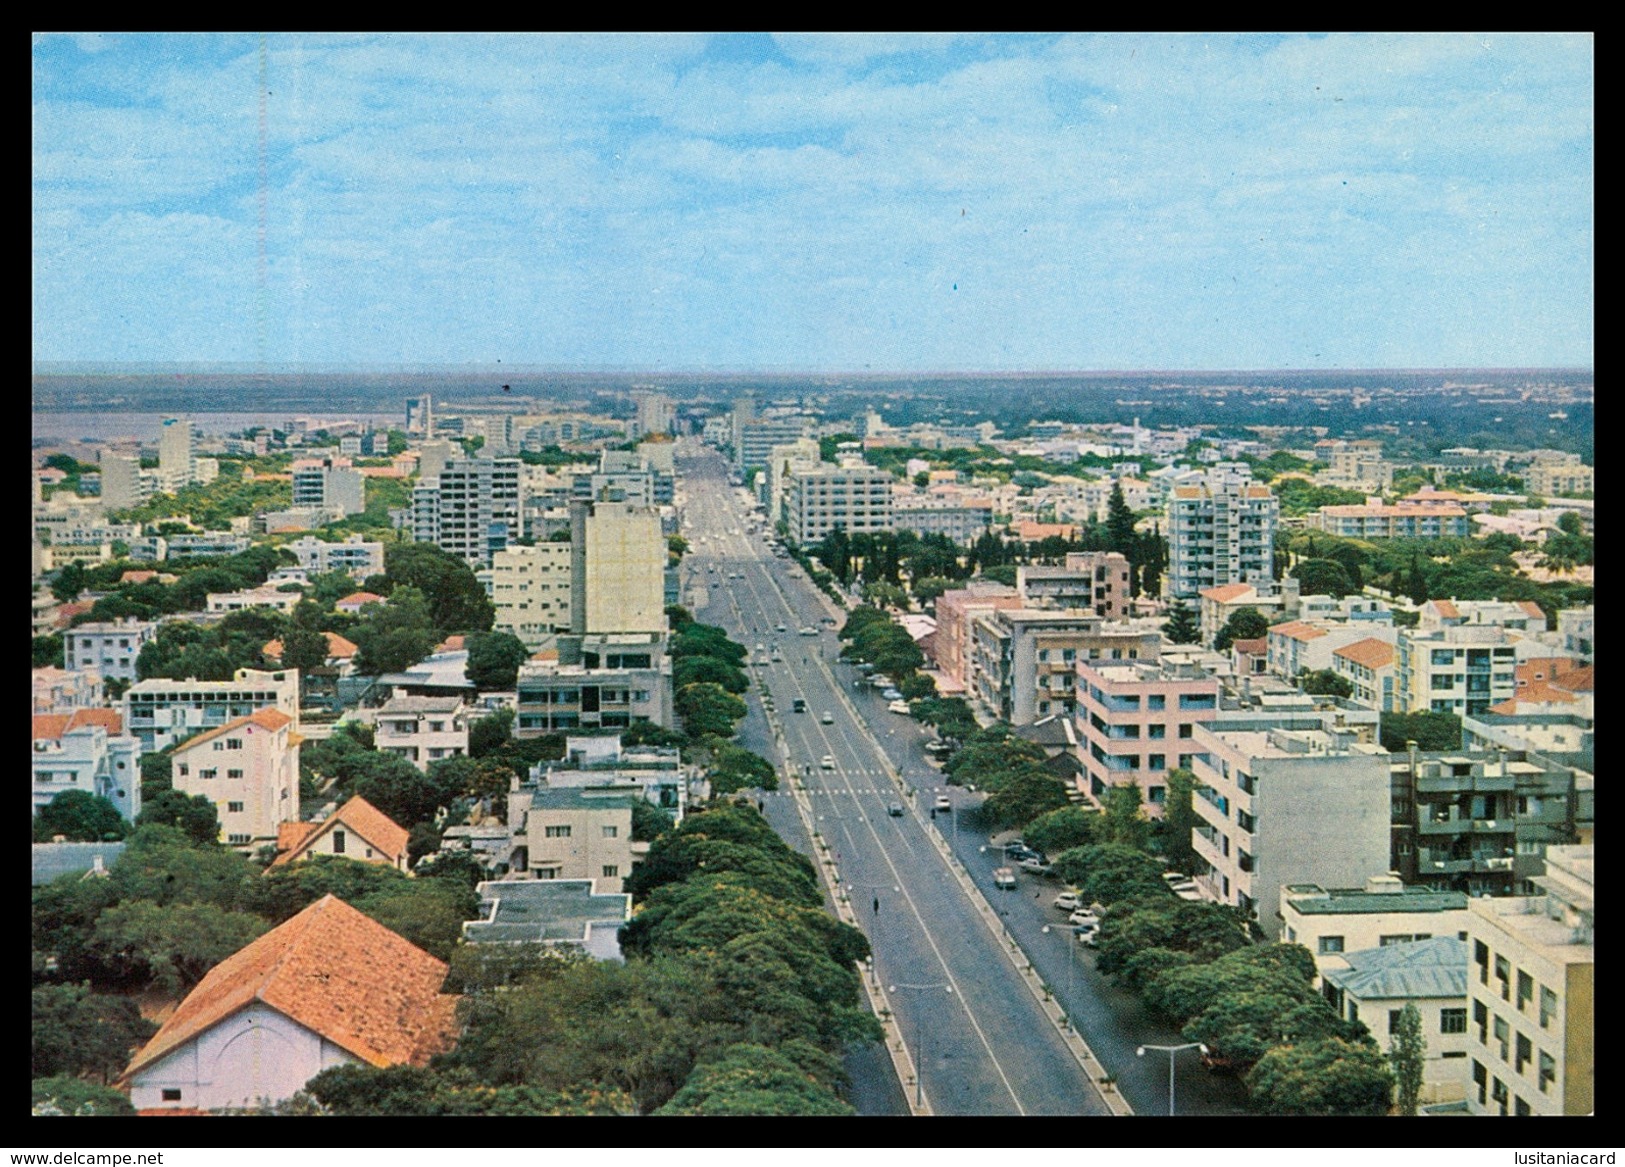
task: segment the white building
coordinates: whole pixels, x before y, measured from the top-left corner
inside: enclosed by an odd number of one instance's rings
[[[468,735],[469,709],[458,697],[396,697],[377,710],[375,745],[380,752],[393,753],[405,758],[422,771],[427,771],[431,762],[468,754]]]
[[[516,459],[451,459],[441,469],[437,478],[422,478],[413,493],[413,536],[416,541],[433,543],[477,567],[489,566],[492,554],[521,536],[521,462]]]
[[[664,577],[668,556],[666,541],[662,535],[658,511],[624,502],[572,502],[571,583],[570,615],[572,630],[578,634],[619,633],[660,633],[666,631]]]
[[[1516,696],[1516,650],[1512,635],[1495,624],[1449,626],[1431,632],[1420,629],[1400,629],[1396,647],[1394,683],[1395,712],[1443,712],[1463,716],[1477,715]]]
[[[293,506],[331,510],[345,517],[364,511],[364,478],[360,471],[352,466],[348,457],[330,457],[296,460],[292,467]]]
[[[36,812],[66,790],[77,790],[109,800],[126,820],[133,821],[141,810],[140,775],[137,766],[141,752],[139,741],[122,732],[122,719],[116,711],[105,709],[81,709],[72,713],[34,714],[32,721],[32,807]]]
[[[1585,1115],[1594,1110],[1594,849],[1590,846],[1548,847],[1545,874],[1534,879],[1545,895],[1474,898],[1470,905],[1469,943],[1472,949],[1468,985],[1471,1033],[1468,1108],[1472,1114]]]
[[[495,609],[493,631],[506,632],[516,636],[532,651],[571,628],[572,572],[573,544],[549,541],[529,546],[510,546],[494,553],[491,568],[476,573]]]
[[[785,516],[791,538],[801,547],[809,547],[819,543],[832,531],[838,528],[852,534],[888,531],[893,527],[892,492],[893,478],[887,471],[866,465],[838,466],[822,464],[815,467],[791,470],[789,474]]]
[[[155,622],[144,622],[130,618],[119,622],[86,623],[63,632],[64,656],[67,668],[71,670],[95,669],[105,679],[114,679],[127,682],[136,680],[136,661],[142,646],[155,637],[157,626]]]
[[[265,671],[240,668],[232,681],[153,679],[136,682],[123,697],[124,724],[142,743],[143,752],[157,752],[199,730],[212,729],[266,707],[277,709],[297,721],[299,706],[299,671],[295,669]]]
[[[1436,937],[1461,938],[1468,928],[1467,895],[1461,891],[1405,885],[1396,874],[1367,877],[1362,887],[1328,889],[1314,884],[1285,885],[1280,891],[1281,941],[1303,945],[1315,958],[1317,972],[1348,967],[1345,954]]]
[[[303,597],[302,593],[295,591],[284,592],[274,588],[266,587],[246,591],[223,593],[208,593],[206,597],[206,610],[213,613],[225,613],[263,607],[282,612],[291,612]]]
[[[280,824],[299,819],[299,736],[294,718],[274,708],[263,708],[248,716],[239,717],[183,741],[171,754],[173,788],[192,796],[203,795],[217,806],[222,842],[247,851],[277,841]]]
[[[213,967],[132,1061],[119,1080],[138,1111],[205,1112],[220,1109],[246,1109],[286,1100],[322,1070],[335,1066],[425,1065],[433,1054],[450,1048],[456,1038],[455,997],[441,993],[448,966],[330,894]]]
[[[162,420],[160,429],[158,478],[161,491],[172,494],[194,481],[196,472],[195,461],[195,427],[189,419],[170,417]]]
[[[381,574],[384,569],[384,546],[382,542],[364,541],[360,535],[353,535],[342,542],[328,542],[312,536],[306,536],[285,545],[285,549],[295,555],[300,566],[314,574],[343,570],[359,582],[371,574]]]
[[[1268,587],[1273,577],[1274,534],[1279,512],[1279,501],[1266,485],[1253,482],[1249,468],[1243,463],[1217,463],[1199,484],[1175,486],[1165,509],[1169,544],[1168,594],[1194,598],[1202,589],[1248,581]]]

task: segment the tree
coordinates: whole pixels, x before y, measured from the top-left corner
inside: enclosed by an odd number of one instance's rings
[[[721,1116],[844,1116],[856,1113],[830,1089],[808,1075],[784,1054],[759,1044],[738,1044],[726,1047],[716,1059],[696,1066],[676,1095],[654,1113],[661,1115]]]
[[[710,780],[713,795],[723,795],[754,787],[770,791],[778,788],[777,774],[771,762],[750,750],[726,742],[718,744],[714,752]]]
[[[1127,558],[1135,558],[1135,515],[1128,505],[1119,482],[1114,481],[1108,500],[1108,509],[1106,524],[1108,544],[1107,550],[1119,552]]]
[[[988,823],[999,828],[1018,827],[1068,804],[1065,785],[1046,770],[1036,766],[1022,766],[1008,776],[983,805],[981,811]]]
[[[350,776],[339,783],[347,794],[362,797],[400,826],[407,828],[435,818],[439,810],[448,800],[447,793],[442,787],[404,758],[394,754],[374,753],[361,758],[351,767]]]
[[[1304,595],[1328,595],[1339,598],[1358,590],[1344,565],[1332,559],[1301,559],[1292,570],[1292,575],[1300,581],[1301,590]]]
[[[97,919],[90,940],[90,949],[133,986],[151,983],[169,995],[179,996],[198,983],[210,968],[247,945],[268,929],[263,919],[241,912],[227,911],[206,902],[162,905],[146,900],[132,900],[108,907]]]
[[[512,729],[515,713],[513,709],[501,708],[473,722],[469,730],[469,755],[473,758],[479,758],[494,753],[508,745],[512,740]]]
[[[1027,823],[1022,829],[1023,840],[1030,846],[1047,853],[1056,854],[1096,842],[1099,819],[1099,812],[1080,806],[1067,805],[1052,810]]]
[[[1185,600],[1175,599],[1169,609],[1169,618],[1162,626],[1162,631],[1173,644],[1193,644],[1199,642],[1200,634],[1197,617]]]
[[[125,1067],[134,1048],[154,1035],[158,1027],[143,1017],[134,998],[93,993],[87,983],[36,986],[32,996],[32,1077],[37,1079],[63,1074],[75,1075],[94,1074],[104,1085]]]
[[[328,641],[323,632],[297,626],[288,629],[282,636],[282,649],[280,660],[282,667],[299,670],[302,678],[308,676],[312,670],[325,667],[328,657]]]
[[[32,638],[32,668],[39,668],[50,666],[61,668],[64,663],[64,647],[62,637],[56,633]]]
[[[1114,843],[1103,843],[1067,851],[1054,859],[1054,869],[1059,878],[1079,888],[1083,899],[1109,905],[1141,895],[1174,897],[1161,877],[1162,865],[1160,861],[1140,850]]]
[[[1103,843],[1111,843],[1144,851],[1148,844],[1151,825],[1144,813],[1141,790],[1137,781],[1131,780],[1109,788],[1104,799],[1104,810],[1099,827],[1099,835]]]
[[[217,806],[205,795],[190,796],[172,788],[165,788],[145,804],[136,821],[138,826],[158,824],[179,828],[189,838],[198,844],[212,844],[218,841],[220,830]]]
[[[34,818],[33,833],[35,842],[49,842],[57,835],[62,835],[71,841],[95,841],[123,839],[129,827],[114,805],[104,797],[76,789],[60,792],[47,804],[39,809]]]
[[[1461,719],[1454,714],[1428,711],[1408,714],[1382,713],[1379,720],[1379,737],[1382,747],[1391,753],[1401,753],[1407,750],[1407,742],[1414,740],[1421,751],[1438,751],[1459,749],[1461,744]]]
[[[1396,1085],[1395,1101],[1400,1113],[1406,1116],[1414,1116],[1423,1083],[1426,1054],[1426,1042],[1423,1034],[1420,1014],[1415,1005],[1408,1002],[1400,1012],[1398,1022],[1392,1033],[1388,1054]]]
[[[1217,651],[1228,651],[1235,640],[1251,640],[1266,636],[1269,626],[1267,618],[1255,608],[1247,605],[1232,613],[1215,637],[1214,646]]]
[[[468,653],[465,675],[480,691],[510,690],[515,687],[519,667],[529,658],[529,651],[519,638],[508,632],[483,632],[470,634],[465,641]]]
[[[88,1083],[75,1076],[66,1074],[45,1078],[35,1079],[32,1083],[32,1116],[133,1116],[136,1112],[127,1095],[109,1086]]]
[[[1199,825],[1200,819],[1193,809],[1193,797],[1196,784],[1195,775],[1187,769],[1175,768],[1168,772],[1163,817],[1160,825],[1164,858],[1170,868],[1184,872],[1190,872],[1196,857],[1191,841],[1192,830]]]
[[[674,819],[671,813],[649,802],[645,799],[639,798],[632,802],[632,841],[651,842],[673,828]]]
[[[1352,695],[1354,687],[1351,681],[1334,670],[1328,669],[1305,672],[1300,679],[1300,685],[1305,694],[1333,696],[1346,699]]]
[[[403,585],[392,590],[387,603],[371,605],[364,609],[360,621],[352,630],[350,638],[357,644],[356,670],[362,676],[375,676],[384,673],[403,671],[426,657],[440,637],[432,622],[428,601],[417,587]]]
[[[1394,1084],[1393,1074],[1381,1053],[1369,1044],[1333,1039],[1275,1048],[1263,1056],[1245,1079],[1255,1107],[1266,1114],[1321,1116],[1354,1115],[1380,1116],[1387,1113]]]
[[[746,707],[743,701],[730,694],[719,685],[711,683],[695,683],[678,690],[674,699],[674,709],[682,719],[685,731],[694,742],[709,736],[732,738],[735,724],[746,715]]]
[[[451,634],[489,631],[494,620],[495,610],[472,570],[464,560],[430,543],[393,543],[385,548],[385,573],[394,588],[411,586],[430,599],[429,615],[437,640]]]
[[[52,594],[61,602],[67,603],[77,599],[87,585],[87,570],[79,561],[71,561],[57,570],[51,585]]]
[[[744,693],[748,687],[748,679],[742,671],[727,661],[714,656],[694,654],[677,658],[673,665],[672,684],[676,690],[695,683],[709,683],[719,685],[728,692],[736,694]]]

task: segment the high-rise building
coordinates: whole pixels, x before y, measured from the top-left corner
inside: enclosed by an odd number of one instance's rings
[[[478,567],[490,566],[492,554],[520,536],[520,486],[522,463],[516,459],[453,459],[446,464],[437,478],[423,479],[413,493],[413,533],[415,541],[430,542]]]
[[[419,397],[407,398],[406,406],[405,431],[410,436],[431,436],[433,432],[432,398],[428,393]]]
[[[171,417],[161,421],[159,449],[159,474],[160,488],[167,493],[174,493],[195,479],[195,436],[193,424],[188,419]]]
[[[1129,661],[1125,650],[1115,659],[1095,648],[1092,656],[1080,653],[1075,667],[1075,727],[1087,796],[1102,806],[1111,787],[1138,784],[1147,814],[1160,818],[1165,801],[1168,770],[1190,769],[1199,748],[1194,741],[1196,727],[1217,717],[1219,679],[1192,662],[1157,661],[1155,648],[1141,654],[1154,659]]]
[[[641,392],[633,395],[638,407],[632,437],[638,438],[651,434],[669,434],[672,430],[675,418],[674,406],[670,399],[662,394],[651,392]]]
[[[352,466],[348,457],[329,457],[295,460],[292,470],[293,507],[321,508],[339,512],[346,517],[364,511],[364,479],[360,471]]]
[[[156,476],[142,470],[138,456],[104,451],[101,458],[102,476],[102,498],[107,510],[124,510],[139,507],[149,499],[156,483]]]
[[[1170,595],[1191,599],[1204,589],[1232,583],[1249,582],[1268,586],[1273,577],[1274,534],[1279,510],[1278,500],[1268,487],[1254,481],[1245,463],[1216,463],[1199,482],[1173,488],[1166,510],[1169,544],[1169,568],[1166,586]]]
[[[822,541],[827,534],[839,527],[850,534],[890,531],[892,527],[892,475],[881,468],[866,465],[836,466],[822,463],[817,466],[789,471],[786,503],[786,518],[791,538],[802,547],[810,547]]]
[[[531,546],[510,546],[494,553],[491,568],[478,574],[496,611],[492,631],[507,632],[517,637],[531,650],[541,647],[557,634],[571,630],[572,568],[572,544],[546,540]]]
[[[633,632],[661,633],[665,631],[664,575],[668,552],[657,510],[622,502],[576,502],[571,503],[572,532],[571,629],[578,634]]]

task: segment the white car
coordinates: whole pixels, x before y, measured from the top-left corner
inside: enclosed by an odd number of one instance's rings
[[[834,723],[834,717],[832,712],[826,711],[821,715],[821,723],[825,725],[830,725]]]
[[[832,755],[825,754],[820,761],[820,768],[823,770],[835,770],[835,763]]]
[[[1068,923],[1076,927],[1083,926],[1098,927],[1100,922],[1099,917],[1084,909],[1079,909],[1071,914],[1068,919]]]
[[[1077,912],[1080,907],[1080,899],[1077,891],[1064,891],[1057,896],[1052,903],[1052,907],[1071,912]]]
[[[908,703],[902,700],[893,700],[888,706],[888,711],[895,714],[901,714],[906,715],[910,713],[910,709]]]
[[[945,794],[940,794],[935,797],[934,810],[941,811],[951,812],[953,808],[950,798]]]

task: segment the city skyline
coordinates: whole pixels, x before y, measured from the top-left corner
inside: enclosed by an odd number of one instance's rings
[[[1588,367],[1593,359],[1593,47],[1589,35],[1216,36],[272,36],[36,35],[33,56],[33,355],[36,363],[224,364],[249,368],[430,366],[857,373],[865,372]]]

